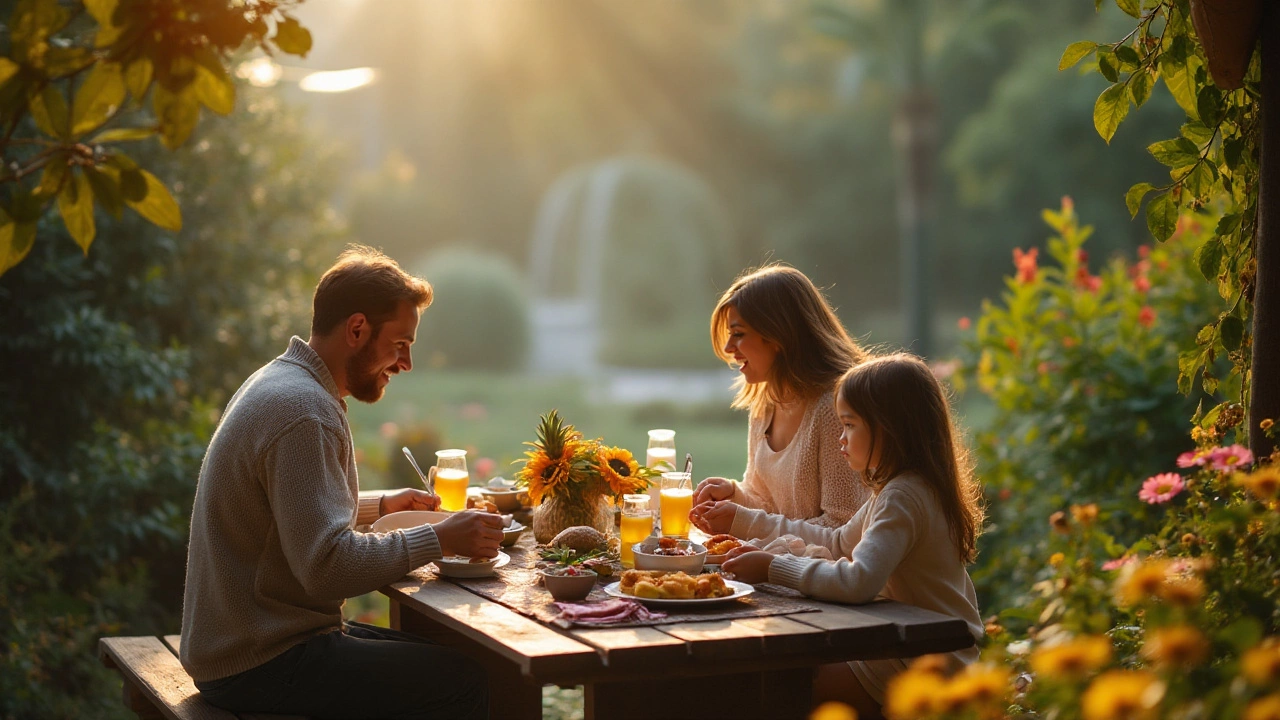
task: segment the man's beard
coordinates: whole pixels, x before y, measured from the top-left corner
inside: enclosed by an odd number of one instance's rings
[[[348,359],[345,366],[347,390],[355,399],[367,403],[373,403],[379,400],[383,396],[385,388],[378,383],[383,372],[374,367],[374,352],[377,335],[375,331],[374,335],[366,345],[354,355]]]

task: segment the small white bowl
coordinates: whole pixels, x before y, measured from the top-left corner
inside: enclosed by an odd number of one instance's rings
[[[510,513],[521,509],[521,504],[519,500],[519,496],[522,490],[518,488],[508,488],[486,487],[481,489],[480,496],[496,505],[499,511],[505,513]]]
[[[689,547],[695,551],[694,555],[674,556],[651,554],[658,546],[658,539],[653,536],[642,542],[633,545],[634,561],[636,569],[645,570],[659,570],[672,572],[683,571],[689,574],[696,574],[702,571],[707,555],[707,549],[702,545],[690,542]]]
[[[504,537],[500,545],[504,547],[509,547],[514,545],[522,534],[527,531],[527,527],[519,523],[512,521],[503,531]]]

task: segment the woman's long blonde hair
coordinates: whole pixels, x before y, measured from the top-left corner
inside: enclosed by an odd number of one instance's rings
[[[752,385],[741,375],[735,383],[737,391],[732,407],[749,409],[752,415],[761,415],[773,404],[795,395],[805,398],[816,397],[830,390],[834,382],[850,368],[863,360],[866,354],[849,335],[821,293],[803,272],[782,264],[772,264],[742,274],[723,294],[711,316],[710,331],[712,345],[718,357],[732,364],[733,356],[723,351],[729,334],[728,311],[734,307],[744,322],[766,339],[780,347],[765,382]]]
[[[976,555],[976,542],[984,520],[982,496],[969,454],[952,420],[947,394],[929,367],[914,355],[899,353],[869,359],[846,373],[836,385],[837,397],[864,421],[873,438],[869,454],[873,458],[878,445],[881,455],[877,467],[861,469],[864,482],[876,491],[896,477],[908,471],[920,476],[932,489],[942,509],[962,562],[972,562]]]

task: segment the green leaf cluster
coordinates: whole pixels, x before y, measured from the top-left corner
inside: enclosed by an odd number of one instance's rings
[[[126,206],[159,227],[176,233],[182,226],[182,213],[168,188],[121,149],[121,144],[155,137],[170,151],[183,145],[194,132],[204,108],[223,116],[235,109],[236,85],[227,67],[232,53],[251,48],[305,56],[311,45],[310,33],[289,13],[300,0],[91,0],[69,3],[58,0],[18,0],[0,5],[0,13],[8,6],[9,45],[0,60],[0,147],[3,151],[3,167],[0,171],[0,275],[22,261],[33,247],[38,219],[46,207],[55,204],[72,239],[86,254],[97,235],[95,207],[118,219]],[[152,117],[127,110],[149,109]]]
[[[1169,169],[1169,180],[1161,184],[1138,182],[1124,196],[1131,217],[1137,217],[1146,199],[1145,222],[1152,236],[1161,243],[1174,236],[1184,211],[1209,207],[1222,218],[1194,252],[1201,275],[1216,288],[1228,307],[1195,334],[1197,347],[1179,356],[1178,387],[1187,394],[1198,378],[1206,392],[1215,392],[1221,383],[1214,371],[1215,359],[1224,354],[1230,359],[1236,391],[1228,400],[1247,403],[1247,387],[1238,381],[1248,377],[1251,339],[1247,326],[1251,314],[1258,190],[1258,161],[1260,104],[1260,63],[1256,51],[1240,90],[1219,90],[1208,73],[1206,57],[1190,19],[1190,0],[1117,0],[1117,5],[1140,22],[1128,35],[1114,43],[1075,42],[1065,49],[1058,68],[1070,68],[1094,55],[1094,68],[1112,84],[1097,98],[1093,115],[1096,131],[1109,143],[1133,106],[1142,107],[1160,80],[1187,117],[1177,137],[1153,143],[1147,148],[1152,157]]]

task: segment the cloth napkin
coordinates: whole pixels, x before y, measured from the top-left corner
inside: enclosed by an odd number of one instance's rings
[[[794,535],[782,535],[767,544],[761,549],[776,555],[789,554],[804,557],[828,560],[834,559],[828,548],[818,545],[806,544],[804,540]]]
[[[605,625],[623,622],[642,622],[664,618],[667,614],[649,610],[637,601],[620,598],[614,598],[600,602],[584,603],[562,602],[553,603],[560,613],[551,621],[561,627],[567,628],[575,624],[584,625]]]

